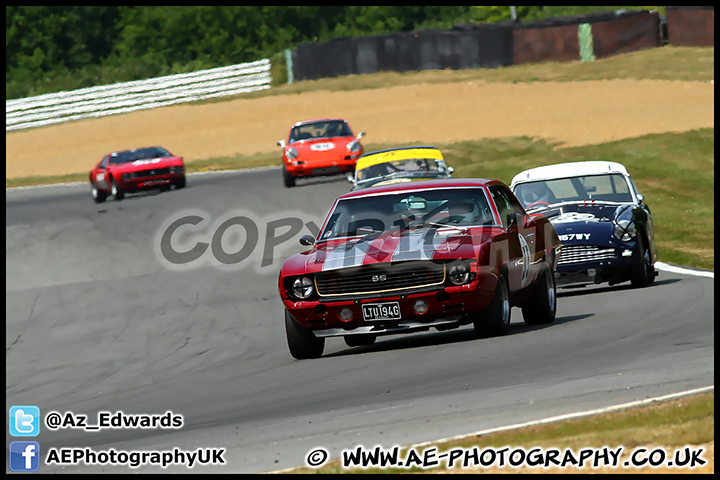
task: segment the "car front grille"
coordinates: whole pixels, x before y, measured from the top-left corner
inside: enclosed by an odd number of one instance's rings
[[[133,178],[139,178],[156,176],[161,175],[165,175],[171,173],[169,166],[164,168],[150,169],[134,172],[131,174]]]
[[[331,296],[380,293],[384,292],[439,285],[445,281],[445,265],[439,262],[425,261],[412,261],[400,263],[372,265],[343,269],[320,273],[316,278],[316,285],[319,296]]]
[[[610,260],[615,258],[615,248],[607,248],[591,245],[563,245],[561,251],[558,261],[558,265],[570,264],[606,260]]]

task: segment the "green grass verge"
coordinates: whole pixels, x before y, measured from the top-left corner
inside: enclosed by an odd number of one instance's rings
[[[714,392],[659,403],[654,405],[632,408],[625,410],[499,432],[478,436],[469,436],[461,439],[440,443],[432,443],[416,449],[416,453],[436,446],[438,455],[455,448],[469,449],[476,447],[481,450],[488,447],[497,448],[510,447],[571,449],[576,452],[583,448],[622,447],[628,450],[638,447],[656,445],[667,447],[680,447],[714,442]],[[299,467],[282,473],[363,473],[367,474],[384,473],[441,473],[447,470],[443,464],[436,469],[406,468],[365,468],[342,469],[340,461],[336,459],[317,469]],[[403,449],[399,456],[400,460],[406,457],[407,449]],[[448,471],[461,471],[460,467]],[[381,446],[388,449],[392,446]]]

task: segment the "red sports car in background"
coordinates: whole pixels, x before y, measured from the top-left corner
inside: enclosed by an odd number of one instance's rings
[[[168,189],[172,186],[179,188],[186,186],[185,172],[183,158],[174,155],[162,147],[157,146],[116,152],[106,155],[90,173],[89,178],[92,196],[96,203],[104,202],[108,196],[112,196],[114,200],[122,200],[126,192],[134,192],[147,189]]]
[[[354,172],[356,161],[365,152],[359,140],[366,134],[362,132],[355,136],[351,128],[345,120],[325,118],[300,122],[292,125],[287,141],[281,140],[276,143],[283,148],[282,158],[283,162],[282,172],[284,185],[288,188],[295,186],[296,179],[303,177],[333,175],[348,172]]]
[[[551,223],[542,215],[527,214],[509,188],[498,180],[476,179],[442,179],[373,187],[350,192],[336,199],[316,239],[306,234],[299,242],[312,248],[287,258],[279,274],[279,293],[285,308],[286,336],[291,355],[298,359],[320,357],[323,352],[326,337],[343,337],[348,346],[371,345],[378,336],[434,329],[445,330],[473,323],[476,335],[483,337],[507,334],[509,327],[512,306],[521,306],[525,324],[544,324],[553,322],[556,314],[556,290],[554,275],[561,243]]]

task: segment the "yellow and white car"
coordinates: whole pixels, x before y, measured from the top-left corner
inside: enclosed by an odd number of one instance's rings
[[[373,186],[384,185],[430,179],[450,178],[454,169],[446,165],[441,151],[435,147],[427,146],[419,146],[417,147],[405,147],[390,149],[368,153],[360,157],[357,161],[354,175],[348,176],[348,181],[353,184],[352,191]]]

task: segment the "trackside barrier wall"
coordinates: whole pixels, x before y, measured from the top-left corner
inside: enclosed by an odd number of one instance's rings
[[[666,6],[666,18],[668,34],[668,43],[675,46],[714,46],[714,6],[689,6],[685,7],[677,6]]]
[[[593,34],[593,41],[596,57],[601,58],[628,53],[635,51],[660,47],[663,43],[660,14],[656,12],[630,12],[610,21],[599,21],[592,24]]]
[[[601,58],[643,49],[658,47],[662,45],[660,16],[657,12],[642,11],[608,12],[580,16],[562,17],[524,24],[513,25],[513,65],[551,61],[581,60],[581,46],[578,41],[584,29],[589,29],[592,40],[589,44],[593,50],[587,53],[588,57]]]
[[[268,89],[271,85],[270,62],[268,58],[258,61],[236,65],[150,79],[106,85],[6,101],[6,131],[54,124],[69,121],[117,114],[187,102]]]
[[[436,69],[494,68],[533,62],[581,60],[580,38],[583,42],[583,60],[604,57],[663,45],[659,12],[638,10],[631,11],[606,12],[581,16],[561,17],[528,23],[506,21],[489,24],[457,25],[450,30],[403,32],[394,34],[339,38],[324,42],[301,43],[293,53],[293,75],[295,80],[311,80],[321,78],[392,71],[402,72]]]
[[[296,81],[351,75],[368,74],[383,71],[395,71],[399,72],[440,69],[494,68],[512,64],[512,45],[511,32],[506,28],[493,25],[480,25],[474,30],[448,30],[440,31],[426,30],[388,34],[338,38],[323,42],[301,43],[293,53],[293,76]]]

